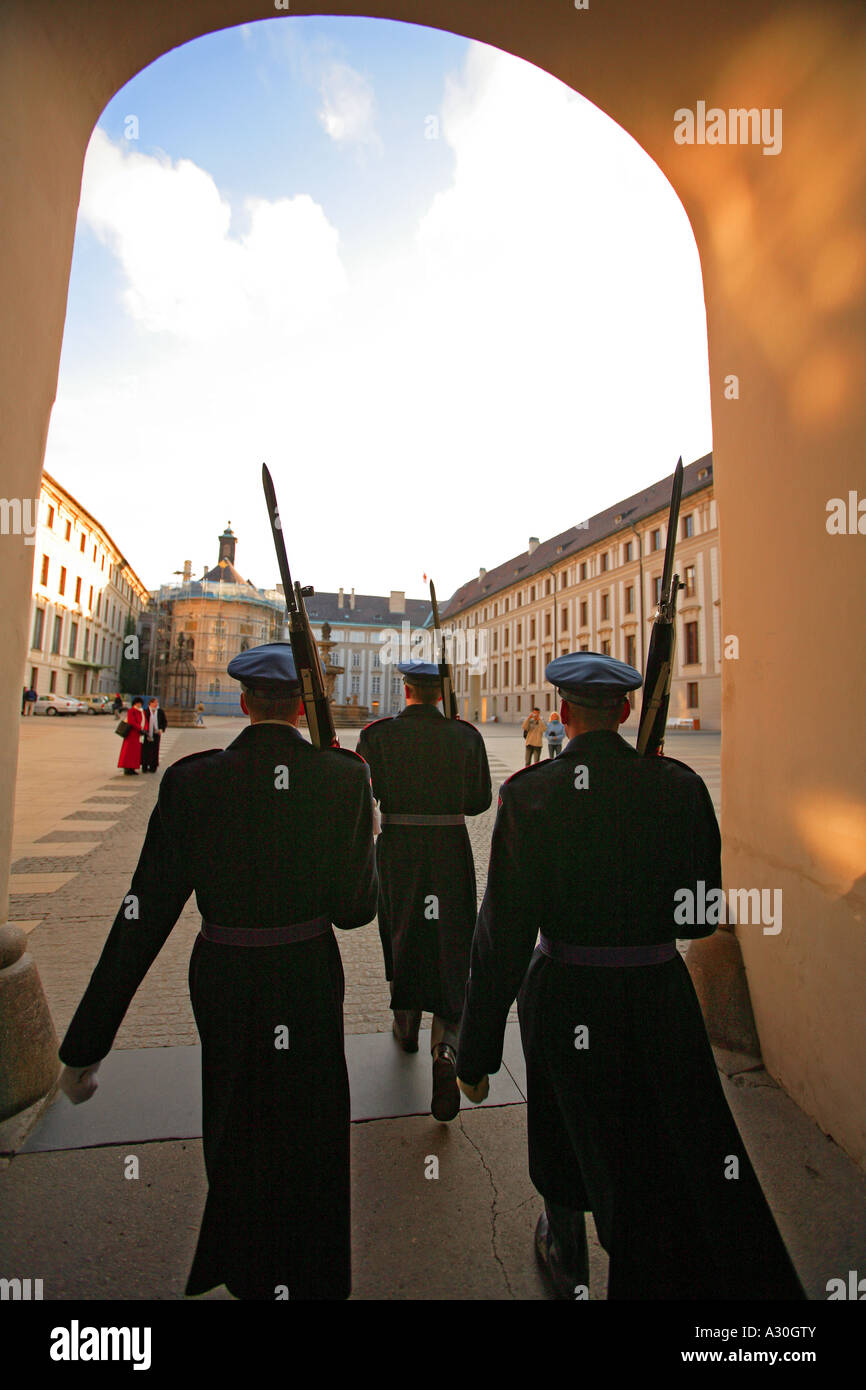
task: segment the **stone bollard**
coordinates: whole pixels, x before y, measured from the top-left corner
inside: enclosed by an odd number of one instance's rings
[[[761,1049],[752,1009],[740,945],[733,931],[726,927],[721,927],[710,936],[691,940],[685,958],[703,1014],[711,1043],[717,1047],[761,1059]]]
[[[58,1041],[35,962],[26,949],[28,937],[20,927],[8,923],[0,927],[0,1122],[9,1119],[41,1099],[52,1089],[61,1068],[58,1056]]]

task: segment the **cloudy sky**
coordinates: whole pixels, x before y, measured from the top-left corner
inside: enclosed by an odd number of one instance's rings
[[[427,573],[443,599],[482,566],[489,568],[644,486],[711,449],[705,313],[697,251],[685,212],[658,168],[609,118],[544,72],[489,47],[409,24],[320,18],[275,19],[213,35],[171,52],[131,81],[106,108],[92,137],[85,167],[58,391],[45,467],[103,522],[149,588],[168,581],[188,558],[196,575],[216,563],[216,537],[229,519],[238,537],[237,567],[261,587],[278,580],[260,482],[263,459],[273,472],[294,577],[320,588],[422,596]]]

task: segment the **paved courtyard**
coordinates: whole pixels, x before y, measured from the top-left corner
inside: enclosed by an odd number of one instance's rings
[[[197,1104],[197,1035],[188,996],[187,967],[199,920],[193,900],[186,909],[135,998],[103,1069],[100,1092],[88,1106],[73,1109],[61,1096],[23,1149],[0,1160],[0,1275],[24,1271],[45,1277],[45,1299],[181,1299],[205,1193]],[[353,1102],[375,1098],[352,1127],[354,1299],[548,1299],[532,1254],[532,1232],[542,1201],[528,1179],[521,1047],[516,1032],[484,1108],[465,1106],[452,1125],[437,1124],[429,1115],[429,1059],[405,1057],[383,1037],[391,1023],[377,927],[337,934],[347,976],[345,1013]],[[58,1033],[62,1038],[132,875],[160,778],[126,778],[116,767],[118,745],[111,718],[79,716],[70,720],[22,719],[9,917],[26,929]],[[753,1059],[716,1051],[724,1090],[810,1299],[825,1299],[827,1280],[866,1265],[866,1177]],[[163,766],[193,751],[225,746],[245,725],[242,719],[210,719],[205,729],[171,730],[163,737]],[[701,772],[719,809],[719,735],[673,734],[666,749]],[[524,763],[524,746],[519,727],[495,725],[483,729],[495,786]],[[489,812],[470,821],[480,896],[483,890],[496,798]],[[591,1299],[605,1298],[607,1261],[590,1221]],[[141,1160],[143,1183],[123,1182],[123,1166],[130,1151]],[[439,1161],[439,1182],[425,1181],[432,1156]],[[459,1231],[459,1248],[442,1238],[442,1231]],[[103,1114],[109,1123],[108,1137],[95,1137]],[[343,731],[344,746],[355,746],[357,731]],[[229,1299],[224,1288],[204,1299]],[[88,1203],[69,1200],[85,1190]]]
[[[61,1038],[83,993],[115,914],[128,887],[157,795],[160,776],[128,778],[115,766],[119,742],[113,735],[114,719],[103,716],[22,719],[10,890],[10,918],[27,930],[58,1034]],[[198,1040],[186,985],[189,955],[201,921],[192,898],[132,1003],[114,1046],[132,1048],[194,1044]],[[337,933],[346,973],[345,1025],[348,1034],[390,1031],[391,1017],[376,921],[360,929]],[[494,786],[491,810],[467,822],[475,860],[479,902],[483,893],[499,784],[524,763],[524,744],[519,726],[482,725]],[[245,725],[246,719],[210,718],[205,728],[168,730],[162,740],[161,767],[191,753],[229,744]],[[719,811],[719,734],[673,734],[666,751],[692,765],[704,777]],[[356,747],[358,730],[341,730],[340,739],[345,747]]]

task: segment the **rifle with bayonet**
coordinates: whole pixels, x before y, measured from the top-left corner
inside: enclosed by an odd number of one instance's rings
[[[678,590],[681,586],[679,576],[672,574],[683,479],[683,466],[681,457],[674,472],[660,598],[652,630],[644,680],[643,697],[636,747],[638,753],[645,756],[658,755],[663,752],[676,640],[676,603]]]
[[[322,664],[316,641],[309,622],[304,600],[315,592],[311,585],[303,588],[297,582],[293,584],[289,568],[273,482],[267,464],[262,465],[262,478],[274,543],[286,601],[290,640],[296,670],[301,686],[304,709],[313,745],[318,749],[335,748],[339,746],[329,701],[326,694]]]
[[[457,704],[453,686],[453,682],[449,664],[446,657],[444,636],[441,632],[438,605],[433,581],[430,580],[430,592],[433,615],[434,637],[434,644],[436,640],[435,634],[439,633],[440,643],[440,650],[438,663],[442,693],[443,709],[446,718],[454,720],[458,718]]]

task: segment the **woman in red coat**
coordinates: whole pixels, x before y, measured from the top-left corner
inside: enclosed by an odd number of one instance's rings
[[[126,716],[127,723],[131,726],[130,731],[124,738],[122,742],[117,766],[123,768],[126,775],[133,775],[138,772],[141,762],[141,734],[144,722],[142,697],[136,697],[133,701],[131,707]]]

